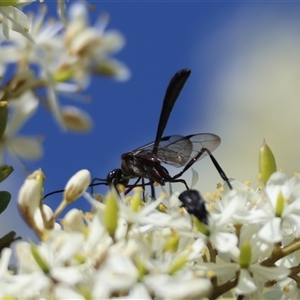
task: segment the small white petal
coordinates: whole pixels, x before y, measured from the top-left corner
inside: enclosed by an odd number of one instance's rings
[[[66,10],[66,5],[64,0],[60,0],[56,2],[58,2],[58,14],[65,27],[67,27]]]
[[[72,286],[63,285],[59,284],[56,284],[55,287],[55,299],[72,299],[81,300],[85,300],[85,298],[79,293],[75,292]]]
[[[7,274],[7,272],[11,255],[12,254],[12,250],[9,248],[4,248],[1,253],[0,266],[0,279]]]
[[[1,6],[0,9],[3,19],[3,23],[4,23],[12,30],[20,33],[24,35],[29,31],[30,21],[27,15],[15,7],[11,6]]]
[[[105,51],[106,52],[114,53],[118,51],[123,48],[125,43],[125,39],[123,35],[119,31],[115,30],[108,30],[110,31],[106,31],[103,37],[103,43],[101,46]]]
[[[253,280],[253,279],[249,273],[249,271],[245,269],[241,269],[240,272],[239,280],[236,289],[237,294],[248,294],[252,293],[257,290],[257,287]]]
[[[83,245],[84,239],[83,234],[82,234],[75,232],[71,232],[73,233],[66,234],[65,238],[64,236],[64,241],[59,250],[56,254],[55,257],[55,263],[58,264],[67,260],[71,258],[75,254],[80,251],[80,250]]]
[[[212,285],[209,279],[191,278],[186,278],[182,276],[178,278],[165,275],[157,275],[159,276],[145,277],[145,283],[149,289],[153,291],[156,297],[164,299],[200,299],[209,296],[212,290]]]
[[[273,280],[277,280],[277,281],[285,279],[291,272],[292,271],[287,268],[283,267],[268,267],[262,266],[258,264],[255,264],[250,266],[249,270],[259,277],[259,279]]]
[[[267,185],[277,185],[281,186],[285,184],[287,181],[287,176],[283,173],[278,171],[274,173],[270,176],[270,177],[267,183]]]
[[[293,213],[289,214],[285,219],[287,221],[291,224],[293,225],[294,234],[295,238],[299,238],[300,236],[300,216],[295,214],[291,214]]]
[[[106,259],[104,267],[96,273],[95,277],[96,283],[93,289],[98,289],[98,282],[105,285],[111,292],[130,289],[136,281],[137,276],[138,272],[136,268],[131,259],[124,255],[116,253],[117,254],[110,254],[108,258]]]
[[[223,276],[225,275],[229,277],[228,279],[232,278],[235,276],[235,272],[240,269],[240,266],[236,263],[227,263],[223,264],[209,263],[203,263],[205,264],[198,265],[197,268],[198,269],[200,270],[211,271],[217,275],[215,276]]]
[[[275,218],[273,219],[268,221],[265,224],[261,229],[258,234],[259,237],[263,240],[269,243],[276,243],[281,241],[282,240],[281,225],[281,218]]]
[[[78,283],[83,280],[83,275],[79,268],[70,266],[71,267],[57,267],[52,270],[51,271],[51,276],[55,279],[60,282],[65,283],[69,285],[74,285]]]
[[[153,299],[150,295],[148,290],[147,289],[144,284],[140,283],[139,283],[135,285],[134,286],[130,291],[128,295],[128,296],[123,297],[111,298],[117,300],[134,299],[138,299],[149,300]]]
[[[84,215],[82,211],[74,208],[75,209],[72,209],[66,214],[64,218],[63,223],[64,230],[68,232],[77,231],[82,232],[82,231],[85,227],[84,219]]]
[[[71,5],[69,11],[68,10],[69,15],[69,19],[70,19],[72,23],[79,24],[81,24],[82,29],[83,28],[89,25],[89,15],[87,10],[87,6],[84,4],[79,2],[75,2],[75,3]]]
[[[12,115],[7,129],[5,133],[8,136],[13,136],[24,124],[36,111],[38,107],[39,102],[37,98],[31,93],[26,93],[25,95],[21,96],[20,100],[19,98],[17,104],[13,106],[14,110]]]
[[[40,138],[36,137],[23,137],[19,136],[9,140],[8,139],[7,146],[12,153],[17,156],[30,160],[37,159],[43,156],[43,147],[42,149]]]
[[[236,236],[237,235],[231,234],[233,233],[219,232],[215,232],[210,238],[210,239],[212,243],[219,252],[224,253],[229,252],[231,249],[237,245],[238,240]]]

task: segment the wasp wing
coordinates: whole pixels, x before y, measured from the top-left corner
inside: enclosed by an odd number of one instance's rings
[[[132,150],[133,155],[139,158],[144,159],[159,160],[167,164],[177,167],[181,167],[186,165],[190,160],[201,152],[204,152],[198,159],[198,160],[203,158],[209,154],[204,150],[206,149],[212,152],[220,145],[221,141],[220,137],[214,134],[206,133],[199,134],[194,134],[186,136],[177,135],[167,136],[162,138],[158,146],[157,154],[153,154],[154,142],[145,145],[133,151]]]

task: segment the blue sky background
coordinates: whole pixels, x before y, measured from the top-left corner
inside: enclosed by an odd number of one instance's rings
[[[91,13],[92,24],[101,12],[108,12],[110,16],[109,29],[116,29],[123,33],[127,41],[124,49],[114,57],[127,64],[132,74],[130,80],[121,82],[95,77],[89,89],[83,92],[93,98],[90,104],[77,104],[92,115],[94,122],[94,131],[85,135],[61,132],[51,116],[41,108],[23,129],[22,133],[44,135],[45,156],[38,162],[26,162],[27,167],[32,170],[41,167],[46,174],[45,193],[63,188],[71,175],[83,168],[90,170],[92,176],[105,178],[108,172],[120,166],[120,157],[122,153],[132,150],[154,140],[163,97],[168,83],[175,72],[182,68],[192,68],[192,73],[171,115],[165,135],[210,132],[220,135],[222,143],[214,153],[227,175],[242,180],[255,180],[258,172],[258,150],[265,136],[273,150],[281,167],[290,175],[300,170],[298,155],[300,148],[299,138],[300,60],[300,2],[176,2],[99,1],[90,3],[96,5],[96,10]],[[202,192],[213,191],[216,183],[222,181],[207,157],[194,166],[199,173],[199,188]],[[21,185],[26,176],[18,167],[7,184],[9,190]],[[15,211],[16,193],[10,209],[6,214],[7,222],[11,221],[11,216]],[[46,1],[51,16],[55,15],[55,2]],[[46,202],[54,208],[62,197],[56,196]],[[82,200],[74,206],[84,208],[87,204]],[[7,223],[5,227],[18,225]],[[70,100],[62,99],[66,105]],[[104,193],[107,188],[97,190]],[[26,8],[34,8],[36,4]],[[178,185],[178,190],[184,188]]]

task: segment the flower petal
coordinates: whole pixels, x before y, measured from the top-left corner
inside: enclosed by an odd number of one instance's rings
[[[277,280],[277,281],[285,279],[291,272],[292,271],[285,267],[268,267],[262,266],[258,264],[255,264],[250,266],[249,270],[255,274],[255,276],[259,276],[259,279],[273,280]]]
[[[275,218],[273,219],[268,221],[261,229],[258,234],[261,239],[267,242],[272,243],[280,242],[282,240],[281,225],[281,218]]]
[[[250,275],[249,271],[245,269],[241,269],[240,272],[239,280],[236,289],[237,294],[248,294],[253,292],[257,290],[257,287],[253,280],[253,279]]]
[[[20,136],[12,139],[8,141],[8,145],[7,146],[12,153],[17,156],[30,160],[37,159],[43,156],[43,149],[41,145],[41,140],[40,142],[39,138],[33,137],[20,137]]]

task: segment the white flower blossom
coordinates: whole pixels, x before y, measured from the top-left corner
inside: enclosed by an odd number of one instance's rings
[[[14,108],[6,129],[4,135],[0,141],[0,165],[4,164],[4,154],[6,149],[16,158],[22,158],[30,160],[40,158],[43,154],[43,150],[41,144],[41,137],[22,136],[22,135],[17,136],[16,133],[25,122],[34,114],[37,109],[38,101],[35,96],[31,93],[27,93],[22,95],[18,102],[14,106]]]
[[[2,30],[4,35],[8,40],[10,37],[10,32],[11,30],[19,33],[28,39],[29,41],[34,42],[34,41],[29,33],[29,28],[30,22],[28,17],[22,11],[15,7],[16,6],[30,3],[36,0],[7,0],[2,2],[4,3],[0,3],[0,13],[2,16]]]
[[[299,190],[300,184],[300,180],[295,185],[295,178],[291,184],[285,174],[276,171],[270,178],[265,189],[270,208],[263,210],[265,222],[259,233],[259,237],[268,242],[275,243],[283,240],[283,235],[293,234],[294,238],[300,238],[300,198],[297,191],[296,198],[294,196],[294,190]]]

